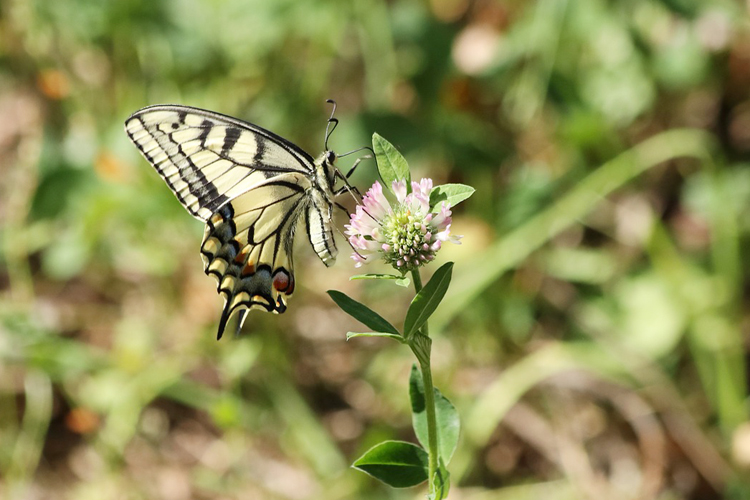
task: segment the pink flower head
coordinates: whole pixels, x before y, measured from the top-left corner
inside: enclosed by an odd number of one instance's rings
[[[355,252],[352,256],[357,268],[379,256],[398,270],[402,272],[413,270],[432,260],[444,241],[460,244],[460,236],[450,235],[451,215],[450,204],[442,202],[440,206],[431,209],[429,201],[433,183],[431,179],[425,178],[418,182],[411,182],[412,192],[407,194],[406,181],[394,181],[391,188],[396,196],[396,203],[392,206],[385,196],[381,184],[377,181],[366,193],[350,219],[350,224],[346,225],[346,233]]]

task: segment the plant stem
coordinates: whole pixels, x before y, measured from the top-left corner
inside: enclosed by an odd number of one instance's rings
[[[434,392],[430,366],[428,357],[427,363],[420,362],[421,371],[425,390],[425,400],[428,429],[428,463],[430,492],[432,493],[434,487],[433,482],[438,466],[438,443],[435,402]]]
[[[430,494],[434,493],[434,480],[438,467],[438,441],[436,415],[436,408],[430,361],[431,357],[431,340],[428,335],[428,326],[426,321],[420,331],[412,337],[409,342],[411,348],[419,362],[424,387],[425,407],[427,420],[428,440],[428,481]],[[417,294],[423,288],[419,271],[415,269],[412,274],[415,289]]]
[[[411,272],[414,285],[416,293],[420,293],[419,292],[422,288],[422,284],[421,277],[419,273],[418,269],[413,269]]]

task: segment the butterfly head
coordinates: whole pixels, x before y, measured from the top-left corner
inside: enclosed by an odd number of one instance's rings
[[[327,150],[324,154],[324,162],[330,165],[333,165],[337,158],[337,157],[336,153],[330,150]]]

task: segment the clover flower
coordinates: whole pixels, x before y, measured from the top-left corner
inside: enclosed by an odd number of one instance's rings
[[[352,256],[356,267],[373,260],[379,255],[388,263],[403,273],[416,269],[424,264],[433,260],[445,241],[460,244],[460,236],[450,235],[451,217],[450,204],[444,201],[431,210],[429,201],[433,185],[432,179],[426,178],[418,182],[411,182],[412,192],[407,194],[406,181],[393,181],[392,189],[396,196],[396,204],[392,206],[384,194],[382,185],[376,181],[363,197],[362,202],[351,215],[350,224],[345,226],[349,241],[355,250]]]

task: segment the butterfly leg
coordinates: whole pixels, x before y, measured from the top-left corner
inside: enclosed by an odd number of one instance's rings
[[[334,196],[338,196],[346,192],[352,193],[352,196],[356,195],[360,199],[354,198],[357,203],[361,200],[362,196],[358,189],[354,186],[348,186],[346,185],[333,192]]]
[[[336,191],[335,190],[334,195],[339,195],[345,192],[349,192],[354,198],[358,203],[362,196],[358,189],[350,184],[348,180],[355,170],[361,161],[366,159],[370,159],[372,158],[371,154],[357,159],[349,170],[345,175],[337,170],[335,174],[337,178],[341,179],[344,183],[344,185]]]
[[[367,155],[357,159],[352,166],[345,176],[347,180],[353,173],[361,161],[367,159],[371,159],[374,157],[371,155]]]
[[[347,183],[333,193],[336,196],[348,191],[354,197],[355,192],[357,196],[360,196],[358,201],[356,197],[355,200],[359,205],[362,196],[358,189],[354,186],[352,186]],[[334,202],[336,206],[349,215],[348,209],[342,205],[337,202]],[[365,210],[363,206],[364,212],[374,220],[377,220]]]
[[[338,196],[346,192],[350,194],[357,204],[359,204],[362,198],[362,196],[358,189],[354,186],[352,186],[347,183],[335,191],[333,192],[334,196]]]

